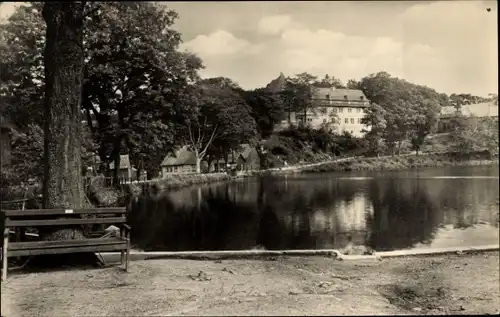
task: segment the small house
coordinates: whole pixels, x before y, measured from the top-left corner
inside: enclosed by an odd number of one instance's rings
[[[130,163],[129,155],[120,155],[120,160],[118,172],[118,178],[127,181],[132,181],[136,180],[137,176],[137,171]],[[112,176],[115,168],[115,164],[112,161],[109,165],[110,173]]]
[[[196,157],[195,153],[191,151],[185,146],[172,153],[170,153],[166,156],[161,164],[161,171],[163,178],[166,175],[174,173],[191,173],[196,172]]]
[[[256,149],[248,144],[241,144],[242,150],[238,154],[235,162],[238,170],[248,171],[249,170],[260,170],[260,158]]]

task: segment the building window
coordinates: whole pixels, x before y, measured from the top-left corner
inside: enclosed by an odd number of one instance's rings
[[[364,100],[364,96],[360,96],[360,100],[363,101]]]
[[[345,118],[345,122],[346,124],[349,123],[349,119],[347,118]]]
[[[361,108],[357,108],[357,112],[360,113],[361,112]]]
[[[326,94],[325,98],[328,100],[330,100],[330,95],[328,94]]]
[[[361,122],[361,118],[358,118],[358,124],[362,123]]]
[[[354,124],[354,118],[351,118],[350,120],[351,124]]]
[[[348,96],[346,95],[344,95],[344,99],[347,100],[348,100]]]
[[[351,108],[348,108],[348,111],[349,113],[353,111],[352,110]]]
[[[337,112],[337,108],[333,107],[335,108],[332,108],[332,112],[335,112],[333,113]]]
[[[338,112],[341,113],[343,112],[343,108],[338,108]]]

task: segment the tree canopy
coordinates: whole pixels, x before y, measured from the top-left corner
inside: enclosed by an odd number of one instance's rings
[[[414,84],[392,76],[386,72],[380,72],[360,79],[359,86],[372,104],[376,104],[375,108],[370,111],[364,122],[370,126],[375,127],[373,132],[368,135],[372,136],[376,133],[379,138],[381,133],[387,145],[393,151],[399,152],[401,145],[404,140],[410,139],[414,149],[418,151],[423,143],[426,136],[435,130],[441,107],[449,105],[448,97],[444,94],[440,94],[433,89],[428,87]],[[384,123],[384,127],[381,132],[381,124],[382,120]]]
[[[241,143],[251,142],[256,136],[256,127],[255,122],[251,115],[252,111],[241,94],[241,88],[229,79],[220,77],[201,80],[193,87],[191,92],[183,102],[184,105],[188,105],[193,110],[185,113],[183,128],[181,134],[182,141],[195,153],[197,160],[197,169],[199,173],[201,160],[208,154],[213,157],[227,159],[230,151],[239,147]]]
[[[119,154],[129,154],[133,163],[137,164],[143,157],[151,158],[145,165],[152,173],[162,159],[156,153],[165,151],[174,145],[175,130],[173,118],[177,112],[185,110],[178,104],[178,97],[187,86],[198,79],[197,71],[202,67],[201,59],[192,54],[179,51],[180,34],[172,28],[178,14],[162,5],[149,2],[87,2],[84,24],[84,72],[82,102],[82,111],[97,144],[99,157],[103,163],[119,160]],[[7,106],[1,110],[7,112],[15,123],[22,127],[32,122],[41,124],[44,93],[43,50],[45,43],[45,25],[41,15],[42,3],[28,3],[19,7],[6,24],[1,26],[1,37],[0,56],[2,83],[0,88],[2,100]]]

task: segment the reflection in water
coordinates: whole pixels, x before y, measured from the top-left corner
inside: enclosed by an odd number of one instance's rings
[[[138,247],[148,250],[225,250],[248,249],[261,245],[268,249],[291,249],[330,248],[341,249],[347,246],[350,238],[354,245],[366,246],[378,250],[389,250],[409,248],[488,244],[498,244],[498,204],[499,200],[498,167],[492,166],[381,173],[304,175],[276,178],[266,177],[188,189],[157,195],[144,195],[133,202],[129,218],[133,229],[133,241]]]

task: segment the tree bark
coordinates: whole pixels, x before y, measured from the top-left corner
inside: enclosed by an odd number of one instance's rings
[[[46,80],[45,101],[45,118],[44,130],[45,134],[44,151],[44,173],[43,194],[45,208],[78,208],[82,207],[83,190],[81,166],[81,149],[80,145],[81,129],[81,105],[84,56],[83,51],[83,19],[85,2],[73,1],[69,2],[49,2],[44,4],[43,15],[47,25],[45,56],[45,76]]]
[[[202,158],[200,158],[197,154],[196,157],[196,173],[201,173],[201,162]]]
[[[85,2],[72,1],[68,2],[48,2],[44,4],[43,17],[47,25],[44,58],[46,83],[45,88],[44,139],[44,163],[43,202],[44,208],[51,209],[56,208],[75,209],[84,207],[81,159],[81,109],[84,56],[83,43],[83,26]],[[66,228],[51,228],[39,230],[42,240],[56,240],[81,239],[85,237],[80,227]],[[55,257],[62,261],[78,259],[77,262],[86,261],[95,263],[98,259],[95,254],[88,252],[77,256],[59,255]],[[45,257],[41,256],[40,261],[54,263],[54,256]]]
[[[402,140],[398,141],[397,155],[399,156],[401,152]]]

